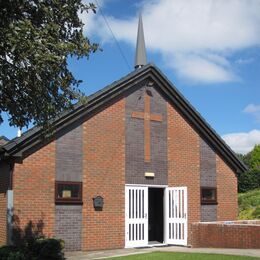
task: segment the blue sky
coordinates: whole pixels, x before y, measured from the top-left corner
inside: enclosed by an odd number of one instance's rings
[[[127,61],[123,58],[99,10],[96,15],[92,14],[83,14],[82,18],[85,23],[85,33],[92,41],[100,43],[103,50],[90,56],[89,60],[85,59],[80,60],[70,59],[69,63],[71,69],[77,78],[83,80],[81,88],[86,94],[90,94],[119,79],[133,70],[138,17],[139,13],[142,12],[148,61],[157,65],[198,111],[235,151],[244,153],[250,150],[256,143],[260,143],[260,4],[259,0],[221,0],[217,1],[191,0],[145,0],[141,1],[127,0],[99,0],[98,3],[109,25],[117,39]],[[12,139],[16,134],[17,130],[9,127],[7,120],[0,127],[0,134]]]

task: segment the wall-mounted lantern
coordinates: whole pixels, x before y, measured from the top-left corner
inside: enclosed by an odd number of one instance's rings
[[[99,196],[97,196],[93,198],[93,205],[95,210],[98,211],[102,211],[104,203],[104,201],[103,197]]]

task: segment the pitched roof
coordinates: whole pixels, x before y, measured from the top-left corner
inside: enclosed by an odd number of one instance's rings
[[[9,140],[8,138],[4,136],[0,136],[0,146],[1,146],[7,143]]]
[[[78,121],[89,117],[101,109],[120,97],[138,83],[146,79],[154,81],[161,91],[186,119],[204,140],[211,146],[213,150],[217,152],[235,172],[242,172],[247,170],[246,166],[241,162],[230,148],[185,98],[177,89],[156,66],[150,63],[134,71],[117,81],[88,97],[88,101],[86,105],[79,104],[75,105],[74,109],[63,113],[54,122],[56,132],[60,131]],[[0,159],[4,160],[6,158],[18,158],[23,159],[26,155],[27,151],[39,145],[43,142],[42,135],[42,129],[38,127],[34,127],[26,132],[20,137],[15,138],[0,148]]]

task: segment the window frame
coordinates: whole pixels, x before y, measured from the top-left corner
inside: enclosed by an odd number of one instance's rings
[[[55,204],[83,204],[82,197],[82,182],[66,181],[55,181]],[[79,197],[75,198],[58,198],[58,186],[59,184],[68,185],[78,185],[79,187]]]
[[[201,205],[216,205],[218,204],[217,197],[217,188],[215,187],[206,187],[204,186],[200,188],[200,193]],[[215,192],[215,199],[211,199],[205,200],[202,199],[202,191],[204,190],[214,190]]]

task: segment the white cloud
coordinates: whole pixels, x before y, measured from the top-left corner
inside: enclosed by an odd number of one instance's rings
[[[254,58],[250,57],[252,58],[244,58],[246,59],[240,58],[235,61],[235,62],[240,65],[248,64],[254,62]]]
[[[245,113],[251,114],[252,115],[256,118],[257,122],[260,122],[260,104],[258,105],[252,104],[250,104],[246,106],[243,111]]]
[[[260,130],[257,130],[255,129],[247,133],[246,132],[238,133],[232,133],[224,135],[222,137],[225,141],[235,152],[244,154],[252,150],[253,148],[256,144],[260,144]]]
[[[169,66],[170,66],[176,70],[179,76],[186,80],[194,81],[195,83],[200,82],[206,83],[227,82],[236,80],[237,76],[233,73],[229,66],[229,62],[220,56],[214,55],[214,59],[208,55],[208,57],[196,55],[189,55],[185,54],[183,55],[175,55],[173,58],[173,62],[168,62]]]
[[[146,43],[148,48],[153,51],[158,52],[162,55],[166,65],[174,69],[179,76],[188,78],[188,79],[207,83],[212,82],[225,82],[238,80],[239,77],[235,75],[229,60],[230,54],[244,49],[250,47],[260,45],[260,1],[256,0],[217,0],[185,0],[143,0],[141,4],[144,26]],[[130,19],[118,19],[114,17],[106,17],[112,29],[118,40],[124,41],[134,45],[136,40],[137,24],[137,15]],[[87,20],[86,33],[90,35],[94,34],[99,36],[102,43],[112,39],[111,35],[103,19],[99,14],[90,18],[84,17],[84,21]],[[104,6],[108,0],[103,2]]]

